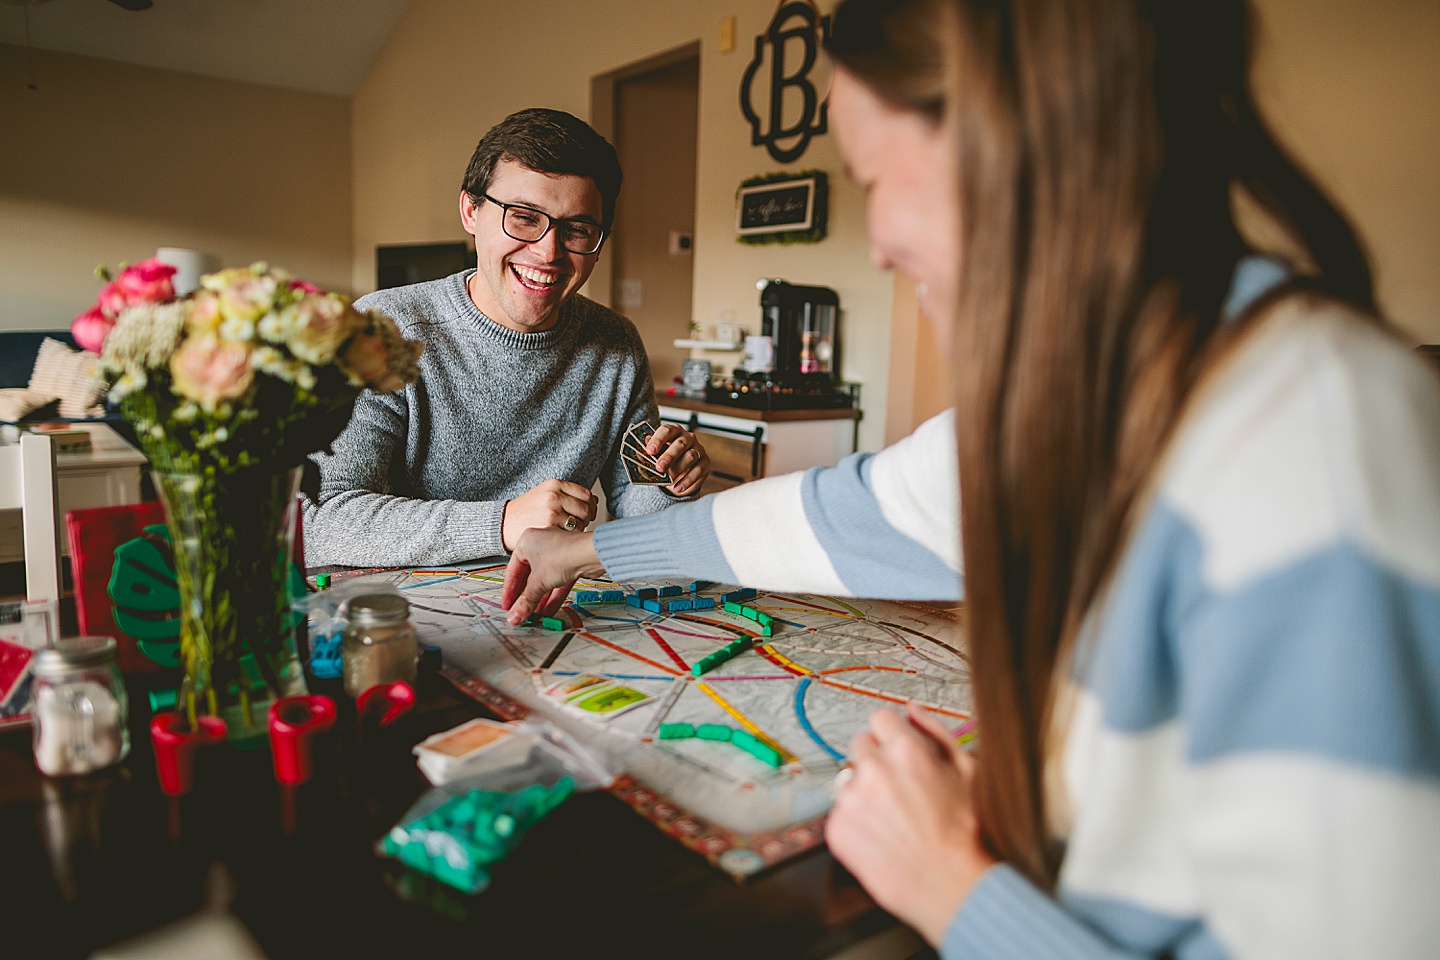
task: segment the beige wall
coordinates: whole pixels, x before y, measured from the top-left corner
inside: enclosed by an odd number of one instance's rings
[[[350,290],[351,256],[350,116],[347,98],[293,92],[40,50],[35,51],[36,92],[25,90],[25,52],[19,47],[0,45],[0,329],[58,329],[91,304],[98,287],[94,266],[144,260],[160,246],[193,247],[233,267],[263,259],[329,288]]]
[[[1391,320],[1414,342],[1440,343],[1440,3],[1435,0],[1255,0],[1259,38],[1254,77],[1257,100],[1279,138],[1345,210],[1367,244],[1375,269],[1380,304]],[[947,391],[944,366],[926,361],[923,343],[930,335],[905,284],[897,283],[892,333],[891,394],[886,439],[891,442],[917,426]]]
[[[1440,343],[1440,3],[1435,0],[1257,0],[1260,35],[1255,81],[1259,103],[1279,136],[1349,214],[1367,243],[1375,266],[1381,304],[1398,326],[1418,342]]]
[[[545,105],[589,117],[590,78],[695,40],[702,42],[693,316],[706,331],[727,315],[759,332],[758,279],[770,276],[835,287],[843,306],[844,376],[863,382],[865,418],[861,426],[861,447],[875,450],[883,443],[892,280],[869,264],[863,225],[863,196],[844,178],[833,135],[817,138],[797,163],[783,168],[754,146],[738,105],[738,88],[756,36],[775,10],[774,0],[599,1],[555,0],[545,6],[539,32],[534,17],[515,17],[510,3],[463,0],[414,0],[384,53],[354,98],[355,185],[354,286],[371,289],[375,244],[462,238],[455,207],[460,179],[474,145],[485,129],[518,108]],[[816,167],[831,173],[831,237],[812,246],[748,247],[734,242],[734,193],[742,179],[767,171]],[[732,15],[738,17],[737,49],[721,54],[717,47],[720,19]],[[608,303],[608,270],[600,269],[586,293]]]

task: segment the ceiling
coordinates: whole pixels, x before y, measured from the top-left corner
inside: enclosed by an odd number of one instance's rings
[[[410,0],[156,0],[150,9],[132,13],[107,0],[28,0],[29,32],[33,47],[295,90],[347,96],[354,93],[386,43]],[[0,43],[25,45],[25,0],[0,0]]]

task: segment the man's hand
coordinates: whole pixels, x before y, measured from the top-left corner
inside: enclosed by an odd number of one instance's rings
[[[597,577],[605,573],[596,553],[592,533],[570,533],[553,529],[531,529],[523,534],[508,563],[501,599],[501,606],[509,611],[508,622],[516,626],[533,614],[549,616],[561,607],[575,582],[580,576]]]
[[[984,872],[997,861],[984,848],[973,792],[975,759],[956,745],[946,728],[912,704],[907,718],[890,709],[875,711],[867,729],[852,741],[850,779],[841,789],[826,826],[826,839],[833,854],[856,876],[877,903],[915,928],[933,947],[938,945],[956,911]]]
[[[507,551],[513,551],[524,532],[530,529],[557,528],[564,530],[583,530],[596,516],[598,500],[590,490],[572,482],[553,479],[545,481],[505,504],[502,525],[502,544]]]
[[[673,423],[663,423],[646,444],[646,453],[657,458],[656,470],[669,476],[671,482],[665,489],[677,496],[687,496],[698,491],[710,473],[710,458],[694,434]]]

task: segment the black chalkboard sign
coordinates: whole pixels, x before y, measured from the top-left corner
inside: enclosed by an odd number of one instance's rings
[[[738,194],[737,232],[742,240],[760,235],[787,235],[818,240],[823,234],[825,190],[821,180],[825,174],[813,173],[802,177],[767,178],[762,182],[752,182],[741,187]],[[819,236],[812,236],[819,226]]]

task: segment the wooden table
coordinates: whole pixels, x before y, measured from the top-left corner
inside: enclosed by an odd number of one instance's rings
[[[497,871],[489,891],[468,897],[374,855],[373,845],[427,788],[408,750],[417,740],[482,712],[436,677],[422,681],[419,709],[389,729],[359,732],[343,698],[340,722],[319,744],[316,777],[293,796],[294,828],[286,831],[282,790],[273,779],[268,751],[203,750],[195,793],[169,802],[156,785],[141,690],[132,691],[133,752],[121,768],[101,776],[48,781],[33,768],[27,731],[0,734],[0,956],[73,958],[189,914],[201,906],[205,875],[215,862],[226,867],[236,891],[232,909],[272,958],[420,957],[666,957],[823,958],[894,926],[823,848],[740,887],[665,836],[607,793],[574,796],[538,825]]]

